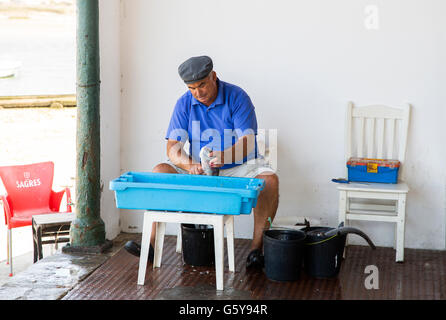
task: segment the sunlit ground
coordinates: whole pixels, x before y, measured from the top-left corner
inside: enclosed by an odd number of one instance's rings
[[[74,5],[28,6],[14,6],[10,4],[0,4],[0,60],[13,60],[21,62],[21,67],[15,78],[0,79],[0,96],[75,94],[75,47],[75,38],[76,26]],[[55,165],[54,190],[59,190],[68,185],[74,193],[75,156],[76,109],[4,109],[0,109],[0,165],[12,165],[27,164],[44,161],[53,161]],[[20,256],[24,263],[32,263],[32,237],[31,226],[13,230],[13,256]],[[4,273],[4,261],[6,257],[6,234],[5,220],[0,218],[0,271]]]

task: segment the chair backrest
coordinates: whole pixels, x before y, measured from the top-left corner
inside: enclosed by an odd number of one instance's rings
[[[51,211],[49,207],[50,197],[52,188],[54,169],[54,162],[46,162],[36,164],[4,167],[0,167],[0,176],[12,206],[13,216],[25,217],[34,214],[38,212],[42,213]]]
[[[346,123],[346,161],[351,157],[357,157],[398,160],[402,163],[404,163],[406,152],[411,106],[407,104],[402,108],[397,108],[380,105],[376,105],[357,107],[351,102],[347,106]]]

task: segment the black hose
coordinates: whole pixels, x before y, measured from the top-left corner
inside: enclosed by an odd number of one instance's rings
[[[360,230],[356,228],[348,227],[342,227],[340,228],[331,230],[326,232],[323,236],[327,238],[337,235],[341,236],[349,234],[355,234],[360,236],[365,239],[372,249],[375,251],[376,247],[372,241],[365,233]]]

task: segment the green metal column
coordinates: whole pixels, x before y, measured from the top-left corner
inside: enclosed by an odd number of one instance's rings
[[[100,66],[99,43],[99,9],[98,0],[77,0],[77,96],[78,112],[77,125],[76,196],[75,206],[77,219],[71,224],[71,247],[88,247],[101,246],[106,242],[105,235],[105,226],[100,216],[100,200],[101,196],[100,175]]]

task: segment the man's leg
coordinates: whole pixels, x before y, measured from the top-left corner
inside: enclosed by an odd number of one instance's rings
[[[263,258],[262,254],[263,240],[263,231],[269,227],[268,217],[273,221],[277,211],[279,200],[279,180],[276,174],[267,172],[256,177],[256,178],[265,180],[265,187],[261,192],[259,196],[256,208],[254,208],[254,225],[253,240],[251,244],[251,252],[247,260],[247,267],[260,268],[263,266]]]
[[[251,246],[251,250],[262,249],[263,243],[263,231],[269,227],[268,217],[274,220],[277,210],[279,201],[279,180],[276,174],[271,173],[271,174],[265,173],[256,177],[256,178],[265,180],[265,188],[261,192],[259,196],[256,208],[254,208],[254,229],[253,240]]]
[[[178,173],[175,168],[174,169],[171,165],[164,163],[158,165],[151,171],[154,173],[161,173],[176,174]],[[156,223],[153,223],[152,228],[152,232],[150,241],[152,246],[153,248],[155,243],[156,229]]]
[[[170,165],[165,163],[163,163],[158,165],[151,171],[154,173],[167,173],[176,174],[178,173],[176,169]],[[133,255],[138,256],[140,256],[141,246],[137,243],[133,241],[128,241],[125,246],[126,250]],[[149,253],[149,261],[153,260],[153,250],[155,242],[156,230],[156,225],[157,224],[153,223],[152,228],[151,238],[150,241],[151,245]]]

